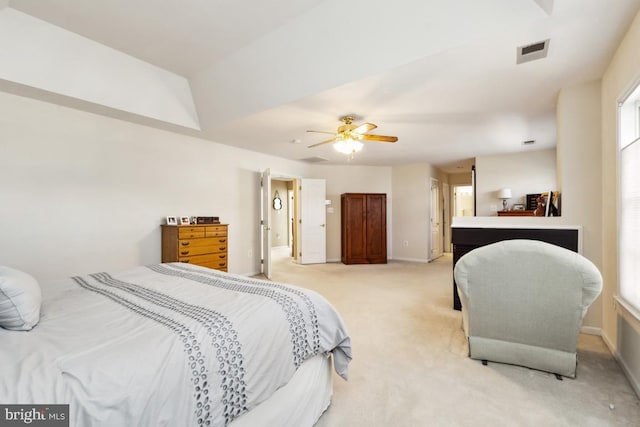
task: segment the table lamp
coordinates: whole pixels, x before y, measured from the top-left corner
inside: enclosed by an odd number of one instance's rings
[[[497,198],[502,200],[503,207],[503,211],[507,211],[507,199],[508,199],[512,198],[512,194],[511,189],[507,188],[504,188],[500,190],[499,189]]]

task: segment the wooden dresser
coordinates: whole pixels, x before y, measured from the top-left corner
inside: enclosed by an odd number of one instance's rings
[[[162,262],[180,262],[189,263],[224,271],[228,270],[228,224],[199,224],[197,225],[162,225]]]

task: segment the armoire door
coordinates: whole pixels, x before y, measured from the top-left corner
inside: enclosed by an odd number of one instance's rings
[[[351,194],[349,195],[342,195],[341,200],[342,222],[342,263],[349,264],[368,263],[366,255],[366,236],[367,232],[366,227],[366,195],[362,194]]]
[[[386,194],[368,194],[366,198],[366,256],[369,263],[387,263],[386,230]]]

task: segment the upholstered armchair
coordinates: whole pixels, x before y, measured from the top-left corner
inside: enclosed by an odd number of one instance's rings
[[[575,378],[577,359],[576,353],[577,339],[586,311],[602,290],[602,276],[593,263],[579,254],[551,244],[532,240],[507,240],[475,249],[462,257],[455,265],[454,273],[462,306],[463,326],[469,345],[469,356],[474,359],[518,365]]]

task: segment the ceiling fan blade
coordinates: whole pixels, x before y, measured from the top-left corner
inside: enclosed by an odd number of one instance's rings
[[[335,132],[322,131],[312,130],[308,130],[305,132],[322,133],[335,135]]]
[[[337,138],[332,138],[327,140],[311,145],[309,145],[308,148],[311,148],[326,144],[334,142],[336,139]]]
[[[365,132],[368,132],[378,127],[374,124],[370,123],[365,123],[358,126],[351,131],[351,132],[355,133],[362,134]]]
[[[393,143],[397,141],[398,139],[397,137],[393,136],[373,135],[369,134],[365,134],[363,135],[362,136],[362,140],[374,141],[379,142],[389,142]]]

